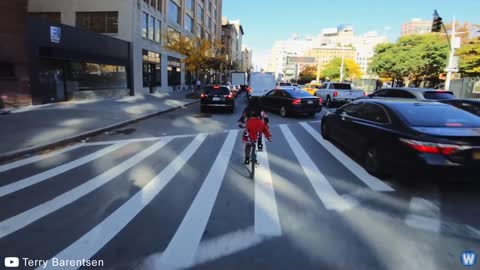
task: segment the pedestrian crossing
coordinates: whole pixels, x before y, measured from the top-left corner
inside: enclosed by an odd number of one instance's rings
[[[49,192],[45,188],[57,181],[70,181],[59,177],[73,170],[88,170],[101,168],[101,172],[93,177],[85,179],[78,185],[30,208],[0,221],[0,253],[31,251],[39,259],[90,259],[111,248],[109,244],[121,237],[129,237],[125,233],[139,218],[151,223],[143,214],[149,209],[161,226],[152,231],[139,231],[135,233],[150,235],[153,251],[142,255],[149,256],[156,253],[152,269],[183,269],[234,253],[238,249],[247,248],[268,239],[283,236],[280,196],[289,195],[289,199],[298,199],[287,193],[302,182],[310,186],[316,196],[314,200],[326,210],[340,213],[353,210],[360,203],[348,195],[359,189],[383,193],[395,192],[394,188],[377,178],[369,175],[365,170],[331,144],[320,137],[317,123],[300,123],[293,125],[283,125],[272,127],[273,139],[282,141],[282,147],[265,144],[264,151],[258,154],[259,166],[253,183],[248,178],[249,172],[241,163],[243,156],[243,147],[239,130],[229,130],[221,134],[193,134],[114,141],[104,141],[78,144],[50,153],[29,158],[0,166],[0,186],[6,172],[17,170],[27,170],[38,162],[62,155],[68,156],[68,152],[87,146],[103,146],[79,158],[57,165],[53,164],[44,171],[0,187],[0,199],[11,207],[15,207],[10,202],[20,199],[15,196],[26,190],[34,190],[38,193]],[[215,217],[217,199],[226,180],[244,181],[253,187],[253,194],[248,190],[237,190],[246,201],[251,200],[253,207],[251,228],[242,229],[221,241],[207,239],[205,235],[211,219]],[[36,249],[35,234],[41,234],[47,224],[70,224],[84,223],[94,225],[77,230],[73,227],[62,229],[75,231],[75,237],[66,245],[56,246],[55,236],[51,235],[52,242],[42,244],[55,246],[46,250]],[[100,207],[106,211],[100,215],[84,216],[85,220],[77,220],[75,211],[70,213],[72,220],[67,221],[59,219],[61,209],[79,209],[85,205],[97,205],[81,211],[97,212]],[[349,170],[352,176],[347,179],[335,179],[319,165],[318,157],[327,158],[327,154],[333,156],[328,162],[335,165],[330,170]],[[135,144],[135,150],[128,150],[128,157],[109,167],[104,168],[97,164],[98,159],[116,155]],[[289,169],[295,177],[285,176],[291,186],[281,188],[271,162]],[[109,202],[107,188],[123,195],[122,200],[110,207],[102,207]],[[163,202],[169,204],[156,208],[158,198],[169,198]],[[23,238],[25,246],[18,242],[13,249],[10,242]],[[351,193],[337,189],[339,180]],[[182,212],[173,218],[168,210]],[[186,193],[174,188],[181,184]],[[151,164],[166,164],[155,166],[147,166],[147,161]],[[310,151],[313,147],[317,150],[314,156]],[[236,215],[225,210],[227,215]],[[241,239],[251,239],[248,243]],[[228,224],[228,218],[222,222]],[[73,266],[68,269],[78,269]],[[161,158],[165,161],[157,162]]]

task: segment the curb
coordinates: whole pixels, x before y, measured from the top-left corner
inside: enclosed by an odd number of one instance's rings
[[[199,100],[194,100],[196,101],[189,102],[183,105],[170,108],[170,109],[159,111],[132,119],[121,122],[97,129],[85,132],[78,135],[73,136],[50,143],[47,143],[42,145],[30,147],[5,153],[0,154],[0,162],[2,162],[18,158],[24,155],[30,154],[34,154],[48,149],[53,148],[80,141],[86,138],[98,135],[102,133],[123,127],[131,124],[137,122],[179,109],[200,102]]]

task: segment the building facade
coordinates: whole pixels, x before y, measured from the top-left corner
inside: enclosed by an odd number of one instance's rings
[[[252,53],[252,49],[247,47],[243,46],[242,51],[242,64],[241,71],[248,72],[250,72],[253,68],[252,62],[252,58],[253,54]]]
[[[222,17],[222,50],[223,54],[227,56],[227,60],[232,70],[239,70],[243,68],[243,50],[242,52],[243,43],[242,45],[243,39],[244,31],[242,26],[239,21],[229,21],[226,17]]]
[[[130,42],[131,66],[133,73],[131,84],[135,94],[153,93],[159,91],[175,91],[194,81],[186,72],[182,60],[183,56],[164,48],[169,39],[174,39],[183,36],[191,38],[195,36],[214,41],[220,41],[222,0],[101,0],[30,0],[28,8],[29,12],[34,15],[48,17],[59,20],[61,23],[93,32]]]
[[[432,21],[417,19],[412,19],[412,20],[401,25],[401,34],[402,36],[406,35],[415,34],[422,34],[431,32],[432,22]]]
[[[324,45],[324,46],[313,48],[308,51],[306,55],[310,57],[314,57],[317,65],[319,66],[321,70],[331,61],[336,58],[340,58],[356,60],[356,52],[355,48],[351,47],[342,47],[330,45]]]

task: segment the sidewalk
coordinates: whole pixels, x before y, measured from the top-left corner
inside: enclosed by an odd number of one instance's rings
[[[186,91],[171,93],[159,93],[152,95],[137,96],[114,99],[109,99],[82,101],[75,101],[35,106],[11,110],[9,114],[0,115],[0,160],[6,160],[52,147],[77,140],[121,126],[137,120],[197,102],[197,100],[185,98]]]

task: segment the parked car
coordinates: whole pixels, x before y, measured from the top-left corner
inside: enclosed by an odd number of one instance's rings
[[[232,85],[231,88],[232,94],[233,92],[234,97],[237,97],[240,92],[240,85]]]
[[[277,86],[284,87],[288,87],[292,86],[292,83],[285,82],[281,82],[277,84]]]
[[[267,110],[278,112],[283,118],[291,114],[304,114],[313,116],[314,115],[322,110],[321,102],[322,103],[320,98],[312,96],[304,91],[290,87],[284,88],[279,88],[272,90],[265,95],[260,98],[260,102],[261,106]]]
[[[359,98],[398,98],[405,99],[428,100],[436,100],[455,99],[453,92],[442,90],[433,89],[427,88],[386,88],[375,91],[375,92],[364,97]]]
[[[202,113],[207,111],[207,109],[212,108],[222,108],[227,109],[230,113],[234,113],[235,105],[234,96],[231,90],[226,86],[209,86],[204,89],[203,93],[201,93],[200,108]]]
[[[346,103],[353,101],[354,99],[367,95],[363,90],[357,90],[353,89],[351,83],[329,82],[325,82],[314,94],[322,98],[326,107],[331,107],[333,104]]]
[[[247,85],[240,85],[240,93],[244,92],[248,93],[249,92],[251,88]]]
[[[448,99],[446,100],[441,100],[440,102],[451,105],[455,107],[463,110],[473,114],[477,116],[480,116],[480,100],[476,99]]]
[[[357,100],[338,109],[334,112],[328,112],[323,118],[321,124],[321,133],[324,139],[336,141],[357,157],[363,164],[366,170],[374,175],[382,175],[403,171],[417,172],[429,169],[439,170],[455,168],[460,169],[471,169],[480,166],[480,118],[449,105],[437,102],[423,102],[405,99],[399,100],[366,99]]]

